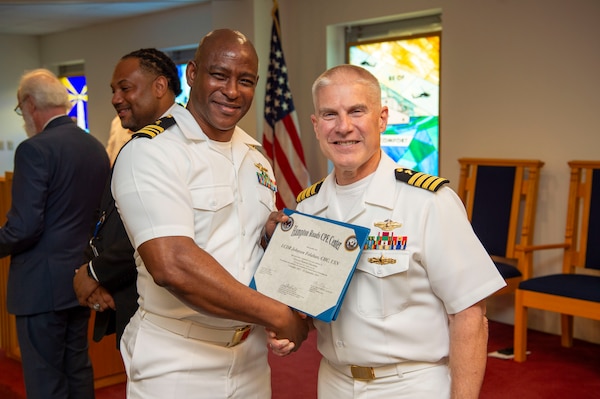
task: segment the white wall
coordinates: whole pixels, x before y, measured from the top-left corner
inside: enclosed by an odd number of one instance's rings
[[[457,187],[459,170],[457,159],[465,156],[540,159],[546,163],[542,170],[535,242],[555,242],[563,239],[568,178],[567,160],[576,159],[599,159],[600,100],[596,94],[600,84],[600,54],[597,43],[600,32],[600,2],[593,0],[406,0],[399,1],[378,0],[279,0],[283,47],[289,71],[290,84],[301,125],[302,139],[313,182],[326,174],[327,163],[318,150],[310,122],[311,104],[310,85],[325,68],[341,61],[344,49],[339,47],[339,34],[345,25],[401,17],[436,10],[442,12],[441,123],[441,174],[450,179],[453,187]],[[24,68],[47,66],[80,59],[85,61],[89,90],[90,129],[105,143],[112,114],[109,84],[115,62],[125,53],[143,47],[167,48],[197,43],[202,36],[213,28],[224,27],[239,29],[253,39],[261,59],[261,77],[253,109],[242,122],[242,127],[260,137],[270,29],[271,0],[221,0],[159,14],[42,37],[38,46],[35,38],[0,36],[0,52],[11,60],[11,72],[4,64],[0,80],[0,113],[10,122],[0,134],[0,142],[21,134],[22,121],[12,113],[18,77]],[[489,313],[491,319],[512,322],[512,297],[489,300]],[[575,336],[600,343],[600,323],[577,319]],[[557,333],[559,317],[542,312],[532,312],[530,326]],[[538,274],[560,270],[559,252],[536,257]],[[9,152],[0,150],[0,167],[6,167],[2,157]]]
[[[569,175],[567,161],[575,159],[600,159],[599,111],[600,57],[595,38],[600,37],[600,3],[593,0],[578,0],[566,2],[560,0],[492,1],[461,0],[444,9],[442,88],[442,171],[456,183],[458,179],[457,158],[465,156],[530,158],[543,160],[535,236],[537,243],[561,242],[564,236],[565,212]],[[534,273],[543,274],[561,271],[560,251],[547,251],[538,257]],[[529,315],[532,325],[548,331],[559,331],[559,316],[533,310]],[[600,343],[600,323],[582,319],[576,319],[576,335]],[[500,319],[512,321],[512,296],[490,301],[490,313]]]
[[[0,53],[2,57],[0,79],[0,118],[3,122],[0,132],[0,176],[4,176],[5,171],[13,171],[14,150],[18,144],[26,138],[23,119],[13,111],[17,103],[17,94],[18,83],[25,70],[37,68],[40,64],[39,49],[39,42],[36,37],[26,36],[4,35],[0,34]]]
[[[197,44],[201,37],[212,29],[212,12],[210,3],[200,5],[180,8],[172,11],[152,14],[141,18],[130,18],[111,23],[46,36],[41,38],[41,57],[45,66],[52,68],[62,63],[80,60],[84,62],[89,94],[88,105],[90,132],[105,143],[108,137],[110,122],[115,114],[111,101],[110,82],[115,65],[122,56],[134,50],[145,47],[165,48]]]

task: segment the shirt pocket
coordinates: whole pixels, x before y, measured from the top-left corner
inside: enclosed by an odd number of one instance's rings
[[[400,312],[407,307],[409,291],[408,274],[410,252],[405,250],[364,250],[357,265],[357,295],[357,304],[358,312],[367,317],[379,318],[389,316]]]
[[[266,186],[258,185],[257,189],[256,187],[257,196],[259,203],[265,206],[270,213],[275,207],[274,192]]]
[[[193,209],[194,224],[193,227],[196,244],[206,249],[212,237],[216,235],[221,239],[220,234],[225,234],[226,230],[222,226],[227,226],[232,223],[230,219],[235,214],[234,203],[234,197],[232,189],[227,186],[215,186],[213,187],[196,187],[191,190],[191,197]]]
[[[232,189],[228,186],[213,186],[209,187],[198,187],[191,189],[192,206],[196,210],[200,211],[217,212],[230,205],[234,202],[234,197]]]

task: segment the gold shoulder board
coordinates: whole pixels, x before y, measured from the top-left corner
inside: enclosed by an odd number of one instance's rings
[[[318,182],[305,189],[297,195],[296,202],[299,203],[305,199],[310,197],[318,193],[321,187],[323,182],[326,179],[323,179]]]
[[[177,123],[172,115],[168,115],[161,118],[154,123],[146,126],[141,129],[132,135],[134,137],[143,137],[152,139],[170,127]]]
[[[434,192],[435,192],[441,187],[446,184],[450,181],[444,178],[431,175],[420,172],[417,172],[410,169],[401,168],[397,168],[395,171],[395,176],[397,180],[402,181],[410,185],[428,190]]]

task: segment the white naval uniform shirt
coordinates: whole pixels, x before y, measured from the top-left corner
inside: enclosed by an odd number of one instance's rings
[[[330,323],[314,320],[318,333],[318,349],[326,359],[335,364],[371,366],[375,367],[407,361],[436,362],[448,356],[449,348],[448,314],[454,314],[469,307],[503,287],[505,283],[485,250],[475,235],[467,218],[464,207],[457,195],[448,187],[444,186],[434,193],[396,180],[394,171],[398,166],[384,152],[377,170],[373,175],[362,200],[352,205],[345,222],[371,228],[370,236],[382,231],[373,224],[389,219],[402,225],[393,231],[395,236],[407,236],[406,250],[364,251],[348,289],[337,320]],[[300,202],[297,207],[298,211],[330,218],[336,218],[328,204],[335,201],[335,178],[331,173],[324,181],[318,193]],[[396,259],[396,263],[380,265],[367,262],[368,258],[381,256]]]
[[[255,147],[261,145],[237,126],[231,141],[231,157],[226,157],[202,131],[190,113],[183,107],[175,105],[164,114],[173,114],[176,124],[152,139],[137,138],[123,148],[115,167],[112,188],[116,203],[130,239],[136,249],[135,258],[138,271],[137,286],[140,306],[149,312],[178,319],[184,318],[207,325],[222,327],[234,326],[247,323],[213,317],[191,309],[166,290],[154,283],[137,251],[141,244],[153,238],[169,236],[184,236],[193,238],[198,246],[213,256],[230,274],[243,284],[249,284],[263,253],[260,243],[266,221],[271,211],[275,209],[275,195],[273,190],[259,182],[260,167],[265,167],[272,180],[274,175],[268,161]]]

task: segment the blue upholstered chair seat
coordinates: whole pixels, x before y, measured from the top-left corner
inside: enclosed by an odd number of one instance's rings
[[[530,279],[519,283],[519,289],[539,292],[589,301],[600,302],[600,276],[596,276],[576,274],[554,274]]]
[[[514,278],[516,277],[520,277],[523,275],[522,274],[517,267],[510,264],[498,261],[494,261],[495,264],[499,272],[504,279]]]
[[[459,158],[461,167],[458,194],[463,202],[474,231],[508,285],[493,295],[511,294],[515,291],[519,282],[530,276],[529,269],[525,268],[523,248],[527,248],[533,244],[532,239],[534,230],[540,169],[544,164],[541,160],[521,159]]]

